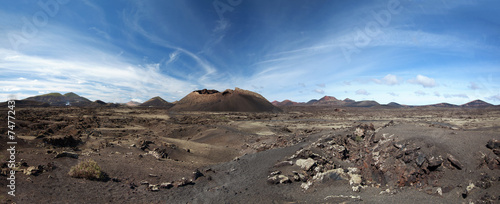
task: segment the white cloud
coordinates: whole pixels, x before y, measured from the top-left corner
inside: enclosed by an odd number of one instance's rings
[[[1,78],[0,85],[4,91],[11,92],[17,91],[28,92],[73,92],[82,94],[92,100],[100,99],[109,102],[125,102],[125,96],[132,94],[134,98],[138,97],[149,97],[152,95],[166,95],[178,97],[183,97],[176,91],[190,89],[191,84],[186,82],[161,73],[158,64],[135,65],[120,61],[120,59],[110,60],[106,62],[102,62],[98,61],[94,62],[83,59],[82,61],[59,59],[42,58],[35,56],[30,56],[8,50],[0,49],[0,59],[14,55],[20,56],[6,60],[0,61],[0,65],[7,76],[35,76],[38,78],[28,80],[24,77],[17,77],[10,80],[5,78]]]
[[[393,92],[389,92],[388,94],[392,96],[398,96],[400,95]]]
[[[374,82],[378,84],[393,85],[395,85],[400,84],[400,80],[397,76],[390,74],[387,75],[381,79],[373,79]]]
[[[424,96],[428,94],[420,90],[413,92],[418,96]]]
[[[369,93],[364,89],[360,89],[356,91],[355,94],[360,95],[367,95],[371,94]]]
[[[440,97],[441,95],[439,92],[435,91],[434,94],[435,96]]]
[[[435,79],[431,78],[421,75],[416,75],[418,76],[414,79],[412,79],[408,80],[409,83],[422,85],[424,88],[428,88],[435,87],[436,85]]]
[[[327,86],[323,83],[319,84],[316,84],[316,86],[323,88],[324,88]]]

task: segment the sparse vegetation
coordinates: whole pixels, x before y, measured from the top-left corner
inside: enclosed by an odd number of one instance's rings
[[[108,177],[101,169],[99,165],[94,160],[90,159],[83,161],[78,164],[75,166],[71,167],[69,174],[71,177],[88,179],[91,180],[95,180],[106,181]]]

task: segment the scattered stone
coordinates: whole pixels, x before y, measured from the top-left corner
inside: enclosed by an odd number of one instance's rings
[[[466,188],[464,192],[463,194],[462,192],[462,196],[464,199],[467,198],[475,187],[474,183],[469,183],[469,184]]]
[[[291,183],[291,180],[289,179],[290,178],[284,175],[278,175],[278,179],[280,184]]]
[[[149,182],[144,180],[140,182],[140,185],[149,185]]]
[[[164,182],[166,183],[161,183],[160,186],[162,188],[169,189],[173,187],[174,185],[173,184],[169,182]]]
[[[138,145],[140,149],[144,151],[145,149],[149,148],[149,144],[154,144],[154,142],[146,140],[141,140]]]
[[[419,152],[416,160],[415,160],[417,165],[420,167],[421,167],[423,163],[424,163],[426,158],[425,154]]]
[[[305,183],[302,183],[301,186],[302,189],[307,190],[312,186],[313,182],[310,180]]]
[[[303,182],[307,181],[307,179],[305,175],[301,173],[299,173],[295,171],[291,172],[294,174],[294,180],[297,181],[305,181]]]
[[[136,189],[134,188],[138,187],[135,183],[131,182],[130,184],[129,182],[129,187],[132,189]]]
[[[192,176],[192,180],[197,180],[199,178],[204,176],[205,175],[198,170],[200,169],[196,169],[193,173]]]
[[[482,174],[480,180],[474,184],[476,185],[474,186],[480,187],[478,188],[486,189],[490,188],[493,184],[494,181],[496,181],[496,179],[492,177],[491,177],[487,174]]]
[[[158,185],[149,184],[149,187],[148,187],[150,191],[155,192],[159,191],[159,189]]]
[[[449,154],[447,154],[447,158],[449,162],[450,161],[452,165],[453,166],[459,170],[460,170],[464,167],[463,166],[460,162],[460,161],[456,159],[453,155]]]
[[[492,139],[488,141],[486,147],[490,149],[500,149],[500,140]]]
[[[270,184],[279,184],[277,183],[281,184],[290,183],[292,182],[289,177],[288,177],[284,175],[276,175],[268,177],[267,183],[268,182]]]
[[[54,158],[58,158],[67,157],[71,158],[78,159],[79,155],[76,153],[63,151],[63,152],[57,154]]]
[[[281,174],[281,171],[277,170],[278,171],[271,172],[270,175],[273,176]]]
[[[299,159],[296,161],[296,165],[297,165],[303,169],[303,170],[307,171],[311,169],[315,164],[316,166],[316,164],[315,160],[311,158],[306,158],[308,159]]]
[[[394,190],[388,189],[385,190],[380,192],[379,194],[382,195],[386,194],[391,195],[393,195],[397,193],[397,190],[393,189]]]
[[[195,183],[191,180],[189,180],[184,177],[182,177],[181,180],[180,180],[176,182],[175,182],[177,187],[181,187],[189,185],[193,185]]]
[[[428,169],[432,171],[438,169],[436,168],[440,167],[443,162],[443,160],[441,156],[437,157],[433,156],[431,156],[427,158],[428,164]]]
[[[149,174],[149,177],[158,177],[158,175],[154,174]]]
[[[39,167],[41,166],[29,166],[28,168],[24,170],[24,173],[27,175],[32,175],[36,176],[40,173],[42,172],[42,168]]]
[[[495,197],[490,195],[487,192],[480,198],[480,202],[477,203],[496,203],[497,201],[497,197],[496,199]],[[500,196],[499,198],[498,200],[500,200]]]

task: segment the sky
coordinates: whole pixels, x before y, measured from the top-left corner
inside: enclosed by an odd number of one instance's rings
[[[500,101],[500,1],[444,0],[379,0],[375,1],[305,0],[151,0],[144,1],[50,0],[4,1],[0,9],[0,102],[11,98],[23,99],[31,96],[54,92],[64,93],[73,92],[89,99],[111,102],[145,101],[158,95],[168,101],[179,100],[192,91],[207,88],[221,91],[237,87],[259,93],[270,101],[287,99],[303,102],[329,95],[340,99],[375,100],[381,103],[396,102],[409,105],[444,103],[462,104],[477,99],[498,105]]]

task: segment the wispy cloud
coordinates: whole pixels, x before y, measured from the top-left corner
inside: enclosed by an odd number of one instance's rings
[[[480,86],[474,82],[470,82],[470,85],[467,87],[472,90],[476,90],[480,89]]]
[[[446,98],[470,98],[465,94],[444,94],[442,95]]]
[[[396,96],[395,97],[400,95],[393,92],[389,92],[388,94],[392,96]]]
[[[356,91],[355,94],[360,95],[367,95],[371,94],[364,89],[360,89]]]
[[[500,101],[500,94],[496,94],[498,95],[495,95],[488,97],[488,100],[496,101]]]

